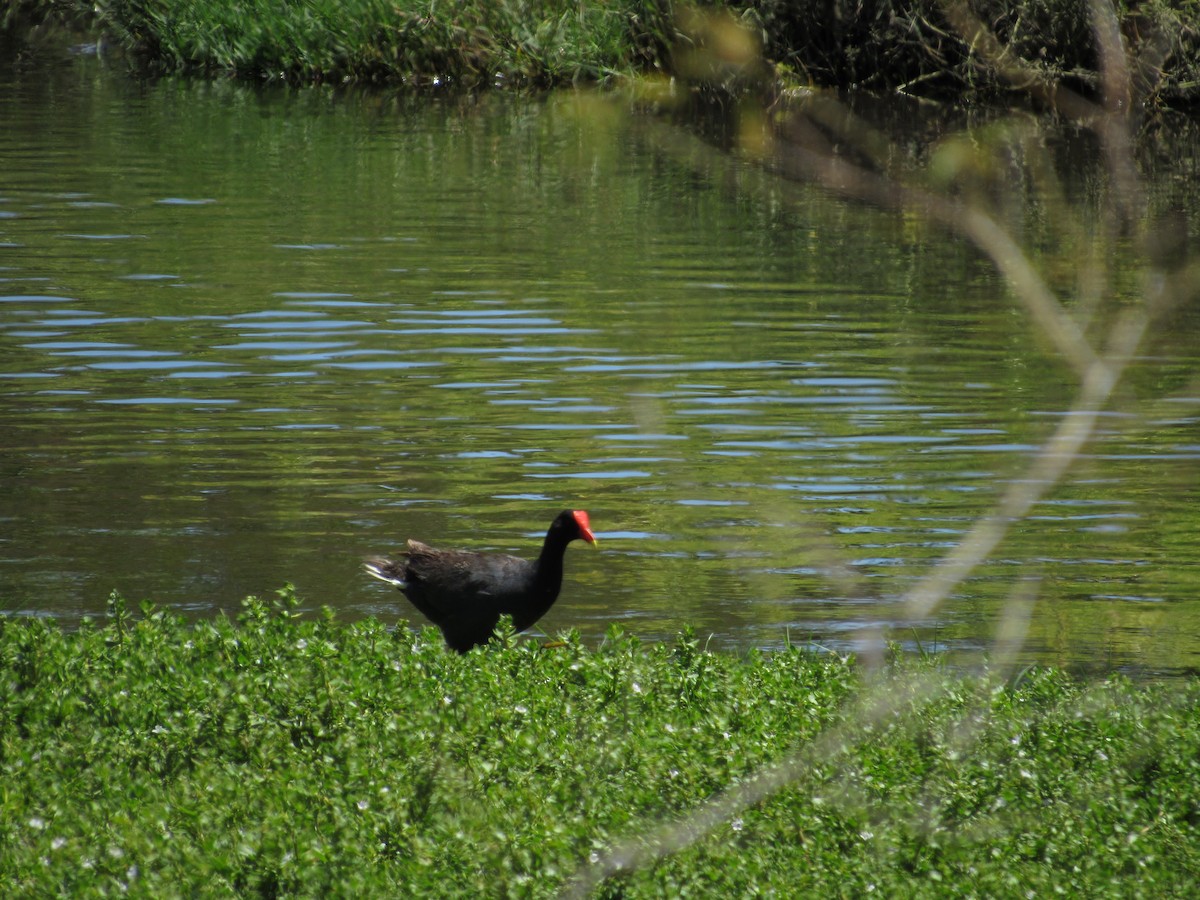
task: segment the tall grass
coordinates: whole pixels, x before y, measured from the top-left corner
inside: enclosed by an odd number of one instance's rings
[[[614,72],[631,70],[640,51],[632,29],[651,34],[665,22],[655,3],[621,2],[578,3],[565,0],[509,0],[497,3],[388,2],[384,0],[317,0],[288,4],[258,0],[246,2],[163,3],[140,0],[102,0],[96,5],[99,18],[149,65],[165,69],[299,80],[409,81],[419,83],[451,83],[468,86],[495,82],[540,85],[602,80]]]
[[[421,84],[541,86],[606,80],[670,68],[680,30],[676,17],[691,5],[670,0],[520,0],[445,2],[434,0],[208,0],[204,3],[181,0],[0,0],[0,26],[27,31],[48,18],[92,23],[148,70],[310,81],[358,81]],[[788,81],[820,86],[903,92],[956,101],[1015,96],[1009,81],[996,77],[995,59],[963,35],[942,0],[897,0],[868,4],[850,0],[740,0],[696,6],[727,11],[760,39],[767,62]],[[983,21],[1014,55],[1027,60],[1042,75],[1084,91],[1099,91],[1099,64],[1091,37],[1088,3],[1067,0],[958,0],[952,5]],[[1186,106],[1200,100],[1200,5],[1154,1],[1121,8],[1120,19],[1142,95],[1157,105]]]

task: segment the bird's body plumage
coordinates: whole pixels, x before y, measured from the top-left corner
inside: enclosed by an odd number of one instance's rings
[[[563,573],[563,557],[567,544],[578,538],[595,544],[586,513],[568,510],[560,513],[549,528],[540,556],[534,562],[509,555],[437,549],[410,538],[400,559],[377,558],[365,564],[370,575],[398,586],[415,607],[441,629],[449,646],[462,653],[489,640],[501,615],[509,615],[517,631],[528,629],[549,610],[559,595]]]

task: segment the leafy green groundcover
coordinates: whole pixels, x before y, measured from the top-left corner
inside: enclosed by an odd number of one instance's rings
[[[593,651],[569,635],[559,647],[508,636],[464,657],[445,651],[437,633],[297,617],[295,596],[287,589],[271,604],[249,599],[239,617],[191,624],[150,608],[137,622],[114,596],[107,621],[70,633],[37,618],[0,618],[0,881],[9,896],[94,895],[128,891],[141,896],[551,896],[616,843],[648,835],[771,763],[790,759],[794,777],[787,788],[741,810],[685,850],[601,882],[598,896],[777,893],[784,896],[1046,896],[1056,888],[1081,896],[1194,896],[1200,879],[1200,684],[1080,684],[1052,671],[1027,673],[1015,683],[953,673],[930,661],[897,662],[882,676],[867,676],[849,662],[799,649],[741,657],[704,652],[687,633],[673,646],[643,646],[615,630]]]

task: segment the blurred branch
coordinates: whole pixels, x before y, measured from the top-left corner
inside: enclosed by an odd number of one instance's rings
[[[840,194],[888,208],[916,210],[974,243],[992,262],[1039,329],[1079,375],[1081,384],[1076,400],[1036,456],[1026,476],[1012,481],[994,510],[977,521],[963,540],[902,598],[907,617],[915,621],[930,617],[968,576],[989,557],[1011,529],[1063,477],[1095,430],[1096,423],[1151,323],[1151,316],[1174,306],[1162,279],[1149,279],[1142,303],[1118,316],[1107,333],[1104,352],[1098,353],[1016,240],[983,206],[911,185],[832,153],[822,131],[832,131],[854,148],[865,146],[869,158],[878,158],[874,139],[858,140],[867,130],[845,115],[830,115],[819,100],[794,120],[772,163],[784,176],[809,178]],[[1130,77],[1115,11],[1107,0],[1092,0],[1093,24],[1101,62],[1104,105],[1098,105],[1043,77],[1014,57],[960,0],[945,4],[947,16],[963,37],[1005,77],[1095,132],[1103,145],[1110,183],[1111,240],[1143,225],[1144,197],[1134,160],[1130,124]]]
[[[1051,438],[1042,446],[1025,477],[1011,481],[995,510],[977,521],[968,534],[930,573],[904,596],[907,617],[914,620],[926,619],[945,601],[956,587],[991,555],[1013,524],[1024,518],[1049,489],[1060,482],[1084,445],[1094,434],[1096,422],[1145,333],[1150,320],[1141,310],[1129,310],[1112,328],[1110,350],[1103,359],[1097,359],[1086,373],[1079,394],[1071,408],[1061,419]]]
[[[812,179],[842,195],[888,208],[917,210],[932,220],[968,238],[987,256],[1010,283],[1017,298],[1058,351],[1081,376],[1096,362],[1096,355],[1080,328],[1062,306],[1030,260],[1008,232],[983,210],[954,199],[910,186],[827,153],[808,149],[803,140],[790,141],[772,161],[776,170],[787,177]],[[791,127],[803,128],[803,123]]]
[[[579,872],[560,896],[569,899],[590,897],[604,880],[620,873],[635,870],[667,856],[683,851],[721,825],[793,783],[805,773],[845,755],[858,744],[877,739],[877,726],[902,710],[930,702],[946,684],[938,679],[915,679],[893,691],[883,692],[864,691],[860,702],[844,718],[851,725],[831,730],[778,763],[762,767],[752,775],[715,795],[679,821],[666,823],[646,834],[621,841],[590,865]]]
[[[905,616],[914,623],[932,616],[962,582],[990,557],[1012,528],[1063,479],[1097,429],[1098,421],[1155,321],[1200,293],[1200,263],[1183,263],[1166,272],[1150,257],[1144,265],[1141,296],[1118,305],[1096,345],[1090,341],[1083,325],[1101,310],[1100,298],[1113,299],[1116,291],[1101,260],[1085,257],[1079,265],[1094,264],[1104,278],[1080,272],[1074,315],[1058,297],[1032,258],[983,202],[911,183],[888,170],[888,143],[836,103],[814,95],[772,135],[772,140],[747,147],[746,152],[787,180],[811,180],[840,195],[895,210],[914,210],[970,241],[992,262],[1038,329],[1076,373],[1080,383],[1075,399],[1022,476],[1011,480],[993,510],[977,520],[959,544],[902,598]],[[963,40],[1005,78],[1053,111],[1094,132],[1101,143],[1108,182],[1105,246],[1110,253],[1124,236],[1148,233],[1145,196],[1134,157],[1132,130],[1133,78],[1115,9],[1109,0],[1089,0],[1100,71],[1101,102],[1095,102],[1045,77],[1016,57],[978,20],[962,0],[946,0],[945,15]],[[721,792],[682,818],[620,843],[581,870],[566,892],[567,897],[587,897],[608,877],[649,864],[693,844],[736,815],[796,781],[813,766],[842,755],[896,710],[931,700],[937,690],[924,678],[892,681],[864,692],[861,705],[836,727],[782,761]],[[1017,584],[995,635],[993,664],[1003,670],[1015,664],[1035,604],[1040,578]],[[983,717],[963,716],[962,742],[974,740]],[[1056,180],[1042,172],[1042,186]]]
[[[988,61],[1000,76],[1061,115],[1094,131],[1104,146],[1115,195],[1114,210],[1119,233],[1125,233],[1133,227],[1144,210],[1144,202],[1133,157],[1130,128],[1133,98],[1133,91],[1125,46],[1116,12],[1110,0],[1089,0],[1094,36],[1100,64],[1102,103],[1097,104],[1037,71],[1009,52],[992,32],[973,14],[965,0],[946,0],[943,5],[946,16],[963,40]]]

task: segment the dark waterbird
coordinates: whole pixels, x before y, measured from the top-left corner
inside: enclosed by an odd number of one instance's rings
[[[578,538],[596,544],[585,510],[563,510],[551,523],[538,559],[531,561],[507,555],[436,549],[411,539],[399,559],[378,558],[367,561],[366,569],[373,576],[398,587],[412,604],[441,630],[449,647],[462,653],[489,640],[502,613],[511,616],[515,630],[524,631],[544,615],[557,599],[562,584],[564,555],[567,545]]]

